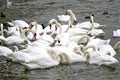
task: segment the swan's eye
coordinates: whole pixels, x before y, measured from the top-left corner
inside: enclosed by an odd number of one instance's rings
[[[58,43],[60,43],[60,40],[58,40]]]

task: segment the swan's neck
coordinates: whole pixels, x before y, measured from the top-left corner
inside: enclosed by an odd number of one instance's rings
[[[58,34],[62,33],[62,26],[61,28],[62,25],[61,24],[57,22],[56,25],[57,29],[59,26],[60,32]]]
[[[72,28],[72,25],[76,25],[77,19],[74,13],[72,12],[70,12],[70,24]]]
[[[65,32],[68,32],[70,28],[71,26],[72,28],[71,21],[69,21],[68,23],[67,30],[66,28]]]
[[[35,25],[35,32],[37,33],[38,24],[36,22]]]
[[[30,32],[32,32],[33,36],[35,32],[32,30],[28,29],[24,29],[24,31],[21,27],[20,30],[21,38],[23,38],[25,40],[29,41],[25,34],[25,33],[29,31]]]
[[[0,25],[1,29],[1,36],[4,36],[3,29],[3,24]]]
[[[59,54],[61,61],[59,62],[63,64],[66,63],[70,63],[70,60],[68,56],[63,52]]]
[[[78,41],[79,45],[83,40],[84,42],[84,39],[87,39],[86,43],[88,43],[90,39],[90,37],[86,35],[87,36],[82,36]]]
[[[92,31],[94,28],[94,18],[95,17],[91,16],[90,17],[91,29]]]

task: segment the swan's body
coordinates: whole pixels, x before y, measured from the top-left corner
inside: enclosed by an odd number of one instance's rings
[[[12,50],[6,47],[2,46],[0,46],[0,56],[5,56],[6,57],[12,53]]]
[[[42,33],[43,29],[41,25],[36,22],[31,22],[29,27],[32,31],[33,30],[38,34]]]
[[[70,20],[70,16],[66,15],[58,15],[58,19],[61,21],[69,21]]]
[[[15,20],[11,22],[13,25],[13,26],[22,28],[29,27],[28,23],[22,20]]]
[[[56,46],[52,48],[54,49],[53,50],[57,51],[58,53],[58,55],[59,53],[61,58],[62,58],[61,62],[62,64],[66,63],[70,63],[81,62],[85,62],[86,60],[83,55],[79,54],[77,54],[69,49],[68,47],[60,46]]]
[[[84,21],[86,22],[79,23],[75,26],[78,28],[90,29],[91,28],[91,24],[90,21]],[[100,28],[102,26],[104,26],[99,24],[100,23],[95,23],[95,21],[93,24],[94,28]]]
[[[59,59],[60,61],[59,57],[57,58],[55,59],[57,60],[52,59],[52,58],[44,48],[36,47],[35,46],[32,48],[30,48],[15,52],[14,53],[10,55],[10,58],[14,61],[16,61],[22,63],[25,67],[29,69],[44,68],[48,68],[53,66],[57,66],[59,63]]]
[[[103,37],[105,36],[105,32],[101,29],[94,29],[90,30],[87,34],[92,36]]]

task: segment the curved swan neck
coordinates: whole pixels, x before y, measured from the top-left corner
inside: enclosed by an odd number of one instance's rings
[[[23,38],[25,40],[29,41],[25,34],[25,33],[29,31],[30,33],[31,31],[34,36],[36,34],[35,31],[28,29],[24,29],[24,31],[21,27],[20,30],[21,38]]]
[[[87,41],[86,43],[88,43],[90,39],[90,37],[86,35],[87,36],[82,36],[78,41],[79,45],[86,37]]]
[[[70,63],[70,60],[68,56],[63,52],[59,54],[61,61],[59,62],[63,64],[66,63]]]
[[[62,28],[60,23],[55,19],[51,19],[49,22],[50,30],[52,28],[52,24],[55,24],[56,31],[59,26],[60,30],[59,35],[62,31]]]
[[[114,45],[114,49],[118,49],[119,44],[120,46],[120,41],[116,42]]]
[[[68,23],[67,30],[66,28],[65,32],[69,32],[68,31],[72,25],[71,26],[71,21],[69,21]]]
[[[19,51],[19,50],[17,46],[13,46],[13,52],[15,52]]]

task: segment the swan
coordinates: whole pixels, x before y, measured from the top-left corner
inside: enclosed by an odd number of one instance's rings
[[[115,56],[116,54],[116,52],[112,46],[108,43],[107,43],[103,45],[102,45],[100,49],[99,48],[99,52],[101,52],[101,54],[112,56]]]
[[[78,62],[85,62],[86,61],[85,57],[81,54],[77,54],[71,50],[67,47],[63,46],[56,46],[51,49],[58,52],[57,54],[59,54],[61,58],[61,62],[59,63],[64,64],[68,64]]]
[[[113,31],[113,37],[120,37],[120,29],[115,30],[117,31]]]
[[[6,57],[11,54],[12,54],[13,51],[7,47],[3,46],[0,46],[0,56],[5,56]]]
[[[75,36],[70,36],[70,40],[75,42],[79,45],[82,43],[86,43],[87,44],[89,42],[90,38],[88,35],[73,35]]]
[[[30,29],[34,30],[37,34],[40,34],[43,30],[42,25],[40,25],[36,22],[31,22],[29,28]]]
[[[80,28],[91,29],[91,25],[94,26],[94,28],[98,28],[103,26],[107,26],[105,25],[100,25],[99,23],[95,23],[94,20],[94,15],[91,15],[90,17],[90,21],[86,21],[86,22],[79,23],[76,25],[75,26],[75,27]],[[75,15],[72,10],[69,9],[65,12],[67,13],[65,14],[70,16],[71,24],[72,25],[77,22],[77,20],[75,16]],[[91,23],[92,23],[93,24],[91,24]]]
[[[5,37],[1,38],[1,40],[5,45],[17,44],[20,44],[24,42],[26,39],[29,43],[30,42],[25,35],[25,34],[27,31],[31,31],[33,34],[35,39],[36,37],[35,36],[35,32],[28,29],[21,30],[23,29],[21,28],[20,30],[21,36],[14,36],[16,35],[5,38],[3,38]]]
[[[56,30],[58,30],[59,28],[59,30],[58,34],[63,33],[67,33],[71,35],[72,36],[73,35],[77,35],[75,34],[79,35],[78,34],[82,35],[83,34],[87,34],[88,30],[77,28],[70,28],[71,25],[72,27],[71,22],[70,20],[68,23],[68,25],[62,25],[55,19],[51,19],[51,23],[49,24],[50,26],[54,23],[56,26]]]
[[[90,40],[86,46],[86,47],[91,45],[95,46],[96,49],[100,52],[101,52],[101,54],[113,56],[117,54],[116,53],[112,46],[110,44],[110,39],[106,40],[102,40],[102,39],[97,38],[95,39]]]
[[[106,65],[106,66],[112,66],[114,64],[118,63],[118,60],[114,58],[113,56],[110,56],[110,55],[105,55],[106,53],[105,54],[101,54],[101,52],[98,51],[97,49],[94,49],[95,47],[93,46],[93,51],[84,51],[84,54],[88,55],[86,56],[86,62],[90,64],[97,64],[97,65]],[[85,49],[89,49],[89,47]],[[91,47],[90,47],[91,48]],[[103,53],[103,52],[102,53]]]
[[[73,10],[68,9],[66,12],[66,15],[69,15],[70,17],[69,21],[71,26],[69,27],[74,27],[71,25],[76,25],[77,23],[77,19],[75,15],[72,11]]]
[[[42,48],[38,47],[33,47],[33,49],[28,49],[31,51],[22,50],[12,53],[9,57],[14,61],[19,62],[24,65],[27,69],[32,69],[43,68],[47,68],[59,65],[60,60],[59,55],[58,55],[55,53],[50,53],[50,51],[48,55],[48,50],[47,52],[44,48],[40,47]],[[53,55],[51,57],[51,54],[55,54]]]
[[[92,45],[96,47],[98,49],[99,49],[104,45],[110,42],[110,39],[106,40],[101,39],[97,38],[93,38],[95,37],[91,38],[90,39],[86,46]]]
[[[70,16],[68,15],[58,15],[58,19],[61,21],[69,21],[70,20]]]
[[[100,55],[102,54],[98,52],[100,51],[95,51],[93,52],[86,52],[87,56],[86,61],[87,63],[92,64],[102,65],[111,66],[119,62],[118,61],[118,60],[111,56],[107,55],[102,55],[104,54]]]
[[[29,27],[28,23],[22,20],[15,20],[11,22],[9,22],[11,26],[23,28]]]

